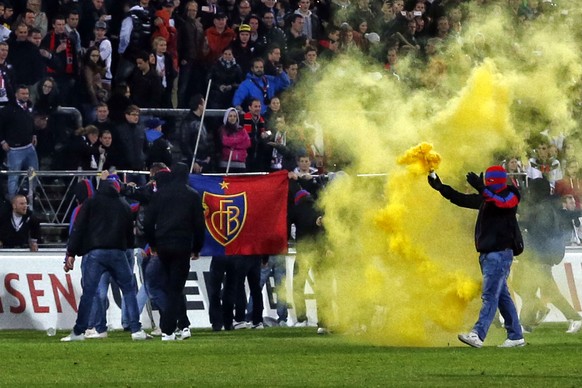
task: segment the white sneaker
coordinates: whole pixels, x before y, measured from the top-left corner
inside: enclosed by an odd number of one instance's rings
[[[525,339],[522,338],[517,340],[506,339],[503,344],[502,344],[497,347],[502,348],[522,347],[526,345]]]
[[[181,332],[181,340],[183,340],[187,339],[191,337],[191,333],[190,328],[183,328]]]
[[[264,329],[263,321],[255,325],[251,325],[253,326],[251,328],[256,330],[260,330]]]
[[[163,333],[162,332],[161,340],[164,341],[172,341],[176,340],[176,337],[174,333],[170,334],[170,335]]]
[[[241,321],[241,322],[234,321],[233,324],[233,329],[236,330],[245,329],[249,328],[249,323],[245,321]]]
[[[307,327],[308,322],[307,321],[307,320],[303,321],[299,321],[295,322],[296,323],[292,326],[295,327]]]
[[[162,334],[161,328],[157,327],[149,333],[153,336],[161,336]]]
[[[278,322],[278,326],[281,327],[288,327],[288,325],[286,321],[281,320],[281,321]]]
[[[582,321],[580,320],[571,320],[570,323],[568,330],[567,329],[566,333],[574,334],[578,332],[582,327]]]
[[[93,329],[91,333],[87,334],[87,330],[85,333],[85,338],[88,339],[101,339],[106,338],[108,337],[108,333],[107,331],[100,333]]]
[[[132,333],[131,336],[132,340],[146,340],[154,338],[143,330],[140,330],[140,331]]]
[[[479,337],[477,333],[473,331],[469,332],[471,333],[463,334],[465,333],[461,334],[458,335],[458,339],[462,342],[468,345],[476,348],[480,348],[483,346],[483,342]]]
[[[88,328],[90,329],[86,329],[85,333],[84,333],[86,338],[89,338],[89,336],[94,335],[97,333],[96,329],[94,328]]]
[[[329,334],[329,330],[326,328],[322,327],[318,327],[317,330],[317,334],[322,335]]]
[[[66,342],[81,341],[85,340],[85,336],[84,333],[78,335],[76,334],[72,331],[69,335],[60,339],[61,342]]]

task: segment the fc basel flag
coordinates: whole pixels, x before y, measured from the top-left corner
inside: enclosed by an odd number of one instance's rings
[[[205,243],[201,253],[202,256],[223,255],[279,254],[287,251],[287,215],[288,175],[285,170],[267,175],[257,176],[204,176],[194,174],[190,175],[190,184],[201,195],[204,209],[206,229]]]

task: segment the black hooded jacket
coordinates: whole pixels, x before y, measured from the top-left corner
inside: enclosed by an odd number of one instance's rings
[[[78,214],[69,238],[67,249],[67,255],[74,256],[81,256],[94,249],[117,249],[124,250],[133,247],[133,217],[128,203],[120,196],[119,192],[110,180],[102,180],[94,197],[87,199]]]
[[[154,195],[146,212],[144,224],[144,231],[146,240],[154,250],[166,249],[171,250],[188,250],[192,253],[199,254],[203,245],[205,232],[203,211],[201,197],[196,191],[187,185],[189,167],[183,163],[178,163],[171,169],[172,180],[168,184],[162,185]]]

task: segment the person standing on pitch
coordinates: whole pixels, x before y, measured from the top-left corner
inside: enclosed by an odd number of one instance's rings
[[[76,218],[68,241],[66,259],[64,268],[66,272],[74,268],[75,256],[84,256],[81,265],[83,284],[82,282],[83,293],[79,303],[77,319],[72,332],[60,340],[66,342],[84,340],[89,321],[91,308],[103,272],[109,272],[122,291],[124,300],[129,316],[129,323],[132,340],[145,340],[151,337],[142,330],[136,296],[135,278],[126,256],[126,250],[133,246],[133,219],[129,205],[120,197],[120,186],[117,181],[106,180],[108,174],[105,170],[101,175],[100,185],[95,196],[85,201]]]
[[[161,276],[164,283],[163,287],[167,298],[166,307],[160,314],[160,325],[163,341],[172,341],[177,339],[174,333],[177,327],[177,321],[185,308],[183,292],[190,270],[190,259],[198,259],[204,242],[205,223],[201,197],[196,191],[187,185],[189,166],[183,163],[177,163],[172,169],[172,181],[163,186],[153,195],[146,213],[144,223],[144,235],[153,252],[157,252],[161,266]],[[186,326],[182,331],[181,339],[190,337],[190,331]]]
[[[520,197],[519,190],[506,184],[507,175],[502,166],[493,166],[486,169],[484,181],[482,172],[480,176],[470,171],[466,177],[469,184],[477,190],[479,194],[463,194],[444,184],[436,174],[431,172],[428,177],[429,185],[455,205],[479,210],[475,228],[475,246],[480,255],[479,261],[483,277],[482,294],[482,305],[478,319],[470,333],[457,335],[460,341],[473,347],[481,348],[498,308],[504,320],[508,339],[499,347],[520,347],[526,345],[516,309],[508,288],[507,282],[514,254],[519,255],[523,250],[523,240],[517,223],[516,214]]]

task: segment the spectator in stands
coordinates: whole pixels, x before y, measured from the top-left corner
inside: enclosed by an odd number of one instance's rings
[[[227,16],[223,13],[218,13],[214,15],[213,21],[214,25],[205,30],[205,39],[208,51],[206,54],[207,63],[210,65],[214,64],[222,54],[223,50],[227,47],[231,45],[235,37],[235,32],[231,28],[227,26]]]
[[[248,106],[248,110],[243,117],[243,127],[248,134],[251,140],[251,145],[249,149],[246,164],[248,171],[255,172],[266,172],[270,171],[270,165],[271,161],[272,149],[267,143],[271,140],[271,132],[267,131],[265,125],[265,121],[261,114],[262,108],[260,100],[256,99],[252,99]]]
[[[221,157],[219,163],[219,171],[232,173],[245,172],[247,169],[247,160],[248,150],[251,145],[251,141],[247,132],[239,123],[239,115],[236,109],[232,108],[228,108],[225,113],[223,121],[224,125],[218,131],[221,143]]]
[[[251,7],[251,3],[247,0],[241,0],[238,5],[237,10],[232,20],[230,20],[230,24],[231,28],[235,30],[243,24],[248,23],[248,18],[250,15],[252,10]]]
[[[34,21],[31,27],[36,28],[40,30],[43,37],[47,34],[48,28],[48,19],[46,14],[42,10],[42,0],[27,0],[27,9],[28,9],[34,12]]]
[[[571,159],[566,164],[563,178],[555,182],[555,187],[554,194],[561,197],[567,195],[571,195],[575,200],[577,210],[581,208],[582,192],[582,183],[580,180],[580,169],[579,162],[575,159]]]
[[[230,106],[235,92],[244,79],[243,73],[234,56],[231,46],[225,48],[219,60],[210,69],[208,76],[211,86],[209,94],[208,107],[212,109],[224,109]]]
[[[288,60],[285,62],[285,66],[284,68],[290,82],[290,86],[292,86],[296,84],[298,80],[298,69],[299,67],[296,61],[292,60]]]
[[[96,105],[96,119],[90,124],[95,126],[99,129],[99,133],[102,134],[106,130],[112,131],[113,125],[109,117],[109,109],[106,103],[101,102]]]
[[[88,47],[98,47],[101,59],[104,63],[105,71],[102,81],[103,86],[109,91],[111,91],[111,85],[113,80],[112,71],[112,62],[113,52],[111,42],[106,35],[107,31],[107,24],[103,21],[99,21],[95,23],[94,34],[94,40],[89,43],[93,43]]]
[[[94,45],[90,43],[92,42],[94,29],[92,27],[97,25],[98,22],[105,23],[105,29],[107,29],[107,21],[111,19],[111,16],[108,17],[106,8],[104,5],[104,0],[92,0],[82,2],[80,12],[80,22],[78,30],[81,37],[81,43],[82,47],[90,47]]]
[[[215,171],[216,161],[215,137],[213,133],[208,131],[202,120],[201,122],[204,109],[204,98],[199,94],[192,97],[192,108],[182,121],[180,130],[181,136],[181,142],[180,144],[185,163],[192,167],[192,173],[211,172]],[[191,162],[195,155],[195,162]],[[198,141],[198,147],[195,146]],[[196,155],[193,154],[196,150]]]
[[[267,41],[264,30],[263,24],[261,19],[257,14],[253,14],[248,17],[248,24],[251,28],[250,35],[250,40],[254,46],[255,50],[256,56],[263,56],[265,51],[267,47]]]
[[[167,44],[165,38],[160,36],[154,38],[152,43],[154,58],[155,56],[155,70],[161,81],[162,89],[161,107],[166,108],[173,109],[172,99],[174,82],[178,74],[176,69],[171,55],[167,51]]]
[[[443,41],[447,39],[449,37],[450,29],[450,25],[449,20],[447,16],[443,16],[439,17],[436,23],[436,30],[434,36],[439,38],[443,40]]]
[[[8,43],[4,42],[0,42],[0,107],[7,105],[14,94],[14,88],[13,84],[15,78],[12,64],[8,63],[7,59],[9,51],[9,47]]]
[[[105,74],[105,63],[101,58],[99,49],[95,47],[91,47],[85,53],[82,63],[82,70],[80,86],[79,99],[78,103],[81,107],[81,109],[85,122],[91,122],[95,120],[95,108],[99,102],[104,102],[108,99],[109,95],[107,91],[103,86],[101,81]]]
[[[145,133],[144,129],[139,122],[140,116],[139,106],[131,105],[125,110],[125,122],[116,127],[116,133],[119,137],[118,140],[126,158],[126,165],[115,166],[120,170],[128,170],[141,171],[145,169],[145,156],[144,152],[145,142]],[[137,181],[138,186],[145,183],[145,180],[140,179],[144,176],[139,175],[139,179],[134,177],[130,180]]]
[[[143,51],[149,52],[151,45],[152,23],[152,16],[148,8],[149,0],[142,4],[130,7],[128,14],[123,20],[119,37],[119,43],[118,52],[121,56],[117,69],[115,78],[116,82],[126,82],[133,72],[136,65],[136,60]]]
[[[156,69],[150,62],[150,55],[144,51],[137,55],[136,63],[136,67],[130,79],[129,84],[131,91],[131,101],[136,105],[142,108],[159,108],[162,106],[163,90],[162,82],[160,76],[157,74]]]
[[[125,121],[125,112],[128,106],[131,105],[131,91],[129,86],[125,83],[119,83],[114,87],[112,91],[111,96],[107,102],[110,114],[109,115],[112,122],[116,124],[121,123]]]
[[[9,42],[10,47],[8,55],[8,62],[13,65],[14,77],[14,84],[20,84],[32,85],[40,80],[45,73],[47,58],[44,57],[38,47],[29,40],[29,29],[26,24],[22,23],[15,28],[14,35],[16,37]]]
[[[296,159],[297,165],[293,171],[293,172],[297,177],[297,181],[302,189],[306,190],[312,195],[314,199],[317,199],[320,191],[323,187],[320,183],[321,181],[317,179],[318,169],[312,166],[312,162],[310,157],[306,154],[300,154]]]
[[[286,73],[284,72],[277,76],[269,76],[264,74],[264,60],[261,58],[255,58],[250,72],[234,94],[232,105],[236,107],[240,111],[242,111],[242,106],[251,99],[259,99],[262,109],[261,113],[265,114],[268,101],[278,93],[283,91],[289,86],[290,82]]]
[[[247,24],[241,24],[238,29],[237,39],[233,41],[231,46],[233,55],[241,69],[243,74],[247,74],[250,70],[252,59],[256,56],[255,51],[255,47],[254,43],[250,41],[250,37],[251,27]]]
[[[67,161],[67,170],[81,170],[85,171],[90,170],[97,170],[99,165],[100,157],[105,151],[100,145],[98,141],[99,137],[99,129],[91,124],[76,130],[74,136],[71,140],[68,147],[69,151]]]
[[[306,35],[303,32],[303,28],[304,20],[303,16],[297,14],[293,14],[290,18],[290,24],[289,28],[285,31],[287,42],[287,49],[286,58],[295,60],[299,62],[303,59],[303,55],[304,49],[308,46],[310,42]]]
[[[52,77],[46,77],[36,84],[30,89],[30,100],[33,105],[33,112],[40,114],[50,115],[58,109],[59,103],[59,94],[58,87],[55,81]]]
[[[333,58],[338,53],[340,38],[340,29],[335,26],[327,26],[327,37],[324,39],[320,39],[318,43],[319,54],[322,59],[329,60]]]
[[[40,221],[32,214],[32,212],[28,207],[27,197],[18,193],[11,199],[12,211],[8,214],[4,214],[0,221],[0,248],[29,248],[31,252],[38,252],[38,243],[41,239]]]
[[[202,53],[204,41],[204,33],[202,25],[197,18],[198,9],[198,5],[196,1],[188,1],[185,7],[185,14],[181,17],[177,17],[178,45],[178,51],[180,55],[180,63],[178,85],[178,108],[184,109],[190,106],[190,96],[204,91],[203,83],[206,74],[202,62]]]
[[[502,165],[505,169],[508,175],[507,185],[511,185],[517,188],[523,196],[526,186],[526,177],[521,163],[518,157],[514,156],[504,161]]]
[[[217,14],[224,14],[226,17],[226,14],[220,5],[216,4],[219,2],[216,0],[205,0],[206,4],[204,5],[200,2],[201,8],[199,13],[200,17],[200,20],[203,26],[204,30],[213,27],[214,19]]]
[[[165,138],[162,132],[162,127],[166,122],[158,118],[154,117],[146,122],[146,166],[149,170],[154,163],[163,163],[166,165],[172,165],[172,155],[170,143]]]
[[[106,129],[101,134],[99,140],[100,144],[100,148],[104,150],[103,156],[105,157],[102,167],[103,170],[117,169],[118,165],[119,167],[127,165],[126,158],[120,142],[118,138],[114,140],[114,136],[111,131]]]
[[[83,53],[81,43],[81,38],[77,28],[79,24],[79,17],[80,19],[79,13],[76,9],[72,8],[67,13],[65,29],[69,36],[73,44],[75,51],[80,58]]]
[[[304,18],[303,29],[303,35],[307,37],[311,41],[317,42],[322,34],[322,25],[318,17],[315,13],[310,10],[311,4],[311,0],[299,0],[298,5],[298,9],[293,13],[300,15]]]
[[[266,48],[278,47],[282,53],[286,51],[286,36],[284,31],[276,25],[275,15],[272,11],[268,10],[263,13],[262,20],[264,28],[264,35],[266,42]],[[274,0],[266,0],[266,2],[274,2]]]
[[[47,69],[47,73],[53,77],[59,87],[59,92],[61,103],[66,106],[70,106],[75,101],[74,96],[74,89],[79,72],[78,61],[74,43],[66,32],[65,27],[65,18],[58,14],[53,21],[53,30],[45,36],[41,44],[41,48],[46,50],[50,53],[50,57],[56,59],[48,64]]]
[[[172,18],[172,14],[174,9],[174,4],[173,0],[163,0],[163,6],[161,10],[156,11],[154,22],[154,30],[152,34],[152,42],[155,42],[157,37],[163,37],[166,43],[166,51],[163,53],[170,56],[172,67],[176,73],[178,70],[178,54],[177,50],[178,44],[177,30],[174,25],[176,25]],[[153,50],[156,50],[155,46]]]
[[[299,71],[300,77],[308,77],[312,76],[316,74],[321,70],[321,66],[319,62],[317,62],[317,51],[315,47],[309,46],[305,50],[304,59],[301,63],[299,67]]]
[[[39,165],[36,150],[37,141],[32,113],[32,109],[29,99],[29,91],[28,87],[24,85],[16,86],[15,99],[6,106],[0,110],[0,143],[7,156],[7,167],[9,171],[19,171],[26,170],[30,168],[37,170]],[[12,174],[8,176],[8,199],[11,199],[17,193],[18,189],[19,176]]]
[[[527,174],[530,179],[534,179],[543,177],[547,179],[553,187],[556,181],[562,179],[562,174],[560,161],[550,156],[550,142],[544,137],[540,137],[533,140],[535,144],[535,155],[529,159],[529,165],[527,168]]]
[[[267,53],[267,57],[264,63],[264,71],[265,75],[278,76],[283,70],[283,66],[281,63],[281,50],[279,46],[273,45],[268,48]]]

